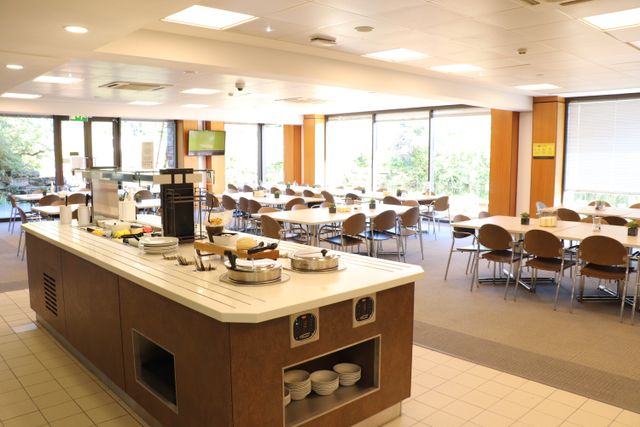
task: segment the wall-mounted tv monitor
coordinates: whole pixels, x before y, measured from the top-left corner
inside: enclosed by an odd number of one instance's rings
[[[193,156],[221,155],[225,155],[225,139],[226,135],[225,131],[220,131],[214,130],[210,131],[206,130],[190,130],[188,136],[188,155]]]

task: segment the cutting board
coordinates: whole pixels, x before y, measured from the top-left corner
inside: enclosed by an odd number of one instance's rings
[[[201,251],[216,254],[224,257],[224,251],[230,251],[240,258],[253,259],[270,259],[277,260],[280,255],[279,250],[268,250],[251,255],[248,255],[247,250],[238,250],[234,247],[219,246],[209,242],[202,241],[194,242],[194,249]]]

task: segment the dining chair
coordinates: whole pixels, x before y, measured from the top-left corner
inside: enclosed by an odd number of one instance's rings
[[[382,201],[383,204],[396,205],[402,205],[402,203],[400,199],[394,196],[388,195],[390,196],[385,196]]]
[[[281,192],[279,188],[274,186],[272,188],[271,186],[270,193],[273,194]]]
[[[480,219],[487,218],[491,216],[489,212],[487,211],[480,211],[478,214],[478,218]]]
[[[572,272],[573,267],[576,263],[572,259],[567,260],[565,256],[566,251],[560,239],[548,231],[535,229],[527,232],[524,237],[523,244],[523,248],[528,257],[525,265],[532,269],[532,280],[531,285],[534,290],[535,288],[538,270],[540,270],[554,273],[554,282],[556,286],[554,305],[556,311],[561,281],[564,270],[570,268],[570,277],[573,277]],[[517,300],[518,284],[521,276],[522,268],[522,263],[520,263],[517,274],[513,300]],[[506,300],[508,288],[504,291]]]
[[[220,207],[220,202],[216,196],[212,193],[207,192],[205,195],[205,204],[207,208],[208,212],[210,212],[214,209],[216,209]]]
[[[332,248],[340,247],[343,248],[350,248],[357,247],[359,252],[360,245],[364,243],[368,253],[367,239],[363,238],[362,235],[366,230],[367,223],[365,214],[361,213],[356,213],[345,220],[342,224],[339,234],[323,239],[322,240],[329,243]]]
[[[242,189],[242,192],[248,192],[253,193],[254,190],[253,187],[250,186],[245,184]]]
[[[262,235],[271,238],[281,240],[287,240],[282,226],[279,222],[272,218],[268,215],[261,215],[260,219]]]
[[[21,217],[18,210],[18,206],[17,202],[15,198],[12,194],[9,194],[8,197],[11,205],[11,209],[9,217],[8,226],[8,231],[10,231],[10,234],[13,234],[17,220],[22,218]],[[23,212],[29,220],[40,220],[41,216],[36,212],[26,211],[23,210]]]
[[[361,197],[355,193],[349,192],[344,197],[346,201],[351,200],[352,202],[351,204],[360,202],[361,201]]]
[[[369,247],[372,253],[372,256],[377,257],[379,249],[378,247],[382,248],[382,242],[388,240],[395,239],[397,248],[397,258],[400,262],[400,239],[396,231],[397,213],[392,210],[387,210],[375,216],[371,222],[371,229],[364,232],[362,236],[370,241]]]
[[[315,197],[315,193],[312,190],[306,189],[304,190],[303,191],[303,196],[306,197]]]
[[[26,249],[26,236],[24,236],[25,232],[21,226],[16,257],[20,256],[21,250],[22,248],[22,254],[21,261],[24,261]],[[21,223],[22,224],[26,224],[37,218],[31,217],[26,214],[19,206],[16,206],[16,212],[18,213]]]
[[[229,210],[233,212],[234,223],[234,229],[238,229],[239,225],[238,223],[240,215],[238,209],[237,202],[231,197],[223,193],[222,198],[222,205],[225,210]]]
[[[607,207],[611,207],[610,203],[606,201],[602,200],[595,200],[588,203],[588,206],[595,206],[599,204],[602,206]]]
[[[478,248],[475,243],[476,239],[476,234],[475,229],[459,227],[451,227],[452,234],[451,245],[447,263],[445,273],[444,280],[447,281],[448,272],[453,252],[468,253],[469,255],[465,272],[465,274],[468,274],[471,261]],[[467,216],[460,214],[453,216],[453,222],[456,223],[470,220],[471,219]],[[456,247],[456,240],[468,239],[470,236],[472,239],[471,244],[463,246]]]
[[[252,229],[257,235],[260,228],[260,219],[253,216],[258,213],[262,207],[261,203],[252,199],[248,200],[247,214],[247,218],[248,224],[247,231],[252,233]]]
[[[335,200],[333,195],[329,192],[325,190],[324,189],[321,193],[321,194],[327,202],[329,202],[333,204],[335,204]]]
[[[398,216],[399,220],[399,235],[400,239],[403,239],[402,252],[404,261],[406,262],[406,256],[408,240],[408,236],[417,236],[419,239],[422,260],[424,260],[423,241],[422,236],[420,212],[418,206],[414,206]]]
[[[434,236],[437,240],[437,236],[435,230],[436,220],[438,223],[438,229],[440,229],[440,224],[441,220],[446,218],[450,225],[451,222],[450,212],[449,197],[447,196],[442,196],[437,199],[430,205],[428,210],[422,213],[423,218],[427,219],[427,221],[431,220],[434,234]],[[444,214],[446,211],[446,215]]]
[[[496,281],[496,266],[499,264],[509,264],[509,270],[505,285],[505,292],[508,287],[515,263],[519,263],[521,259],[521,254],[519,250],[518,242],[513,240],[512,235],[504,228],[494,224],[485,224],[479,229],[476,241],[475,269],[474,280],[472,280],[470,289],[472,292],[474,281],[479,288],[479,258],[494,262],[494,269],[493,280]],[[486,248],[486,251],[481,252],[482,247]]]
[[[285,190],[285,194],[289,196],[295,196],[297,195],[295,191],[294,190],[290,188],[286,188]]]
[[[557,212],[558,219],[563,221],[580,222],[581,220],[580,215],[576,212],[573,210],[566,208],[559,208],[558,207]]]
[[[74,193],[69,196],[68,197],[68,204],[85,204],[86,199],[86,195],[82,193]]]
[[[618,293],[621,297],[620,316],[621,323],[623,318],[626,292],[629,278],[629,274],[635,270],[631,265],[631,258],[626,248],[618,241],[610,237],[602,235],[593,235],[586,238],[580,243],[577,254],[578,258],[577,268],[574,277],[571,293],[571,300],[570,311],[573,312],[573,302],[575,294],[575,290],[579,277],[580,294],[579,301],[583,301],[585,282],[585,277],[595,278],[600,280],[613,281],[617,282],[617,289]]]
[[[586,223],[593,223],[594,216],[588,216],[579,220],[581,221],[579,222]],[[608,222],[602,217],[600,218],[601,224],[608,224]]]
[[[50,206],[52,205],[54,201],[60,201],[61,199],[60,197],[54,194],[51,194],[44,196],[38,201],[38,205],[41,206]]]
[[[420,203],[416,200],[403,200],[401,203],[402,205],[407,206],[420,206]]]
[[[247,222],[249,215],[248,216],[249,204],[249,199],[245,197],[241,197],[238,199],[237,210],[239,213],[239,218],[242,225],[242,230],[246,231],[247,227]]]
[[[602,221],[606,221],[604,223],[611,225],[620,226],[625,226],[628,222],[626,219],[618,216],[604,216],[603,218],[602,216]]]
[[[305,204],[304,199],[301,197],[297,197],[290,200],[285,204],[284,209],[286,211],[291,210],[291,209],[294,205],[301,204]]]
[[[227,188],[228,192],[232,193],[236,193],[238,192],[238,188],[235,185],[231,184],[227,184]]]
[[[629,208],[636,209],[640,209],[640,203],[637,203],[630,205]]]
[[[154,198],[152,192],[149,190],[144,189],[146,190],[140,190],[135,193],[133,197],[135,201],[147,200],[152,199]]]

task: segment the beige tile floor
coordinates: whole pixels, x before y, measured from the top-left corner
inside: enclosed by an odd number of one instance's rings
[[[609,405],[414,345],[412,395],[403,403],[402,416],[388,424],[387,427],[408,426],[488,426],[492,427],[507,426],[640,426],[640,415]],[[77,427],[91,426],[120,427],[146,425],[143,421],[120,399],[51,338],[46,332],[34,323],[35,314],[29,307],[28,290],[0,293],[0,427],[52,426]]]

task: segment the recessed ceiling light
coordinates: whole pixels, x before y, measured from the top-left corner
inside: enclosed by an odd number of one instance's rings
[[[64,27],[64,29],[68,32],[76,34],[84,34],[88,32],[88,29],[84,27],[80,26],[69,25]]]
[[[214,8],[198,5],[194,5],[162,19],[164,21],[187,25],[197,26],[219,30],[223,30],[257,19],[255,16]]]
[[[272,28],[269,24],[265,29],[265,31],[270,33],[271,32],[274,30]]]
[[[181,93],[189,94],[204,95],[208,95],[215,94],[221,92],[221,91],[216,89],[198,88],[192,88],[185,90],[181,91]]]
[[[182,104],[184,105],[180,105],[180,107],[189,108],[205,108],[209,107],[209,105],[203,104]]]
[[[640,25],[640,8],[634,8],[620,11],[596,15],[582,18],[581,20],[604,31]]]
[[[374,30],[374,27],[365,25],[363,26],[357,26],[353,28],[358,32],[370,32]]]
[[[161,104],[159,102],[149,101],[133,101],[128,103],[131,105],[146,106],[153,106]]]
[[[6,98],[25,99],[36,99],[41,97],[43,95],[37,94],[17,93],[13,93],[7,92],[0,95],[0,97]]]
[[[77,83],[83,80],[79,78],[69,77],[53,76],[43,75],[34,79],[35,82],[45,83],[60,84],[72,84]]]
[[[362,56],[385,61],[396,62],[403,62],[417,60],[427,58],[430,56],[427,54],[404,48],[393,49],[384,51],[374,52]]]
[[[434,66],[430,67],[431,70],[439,72],[448,73],[468,73],[482,71],[483,68],[474,65],[468,64],[450,64],[448,65]]]
[[[18,64],[7,64],[6,67],[7,69],[16,70],[22,70],[24,67],[22,65]]]
[[[533,84],[514,86],[515,88],[524,90],[533,91],[545,90],[556,89],[560,88],[560,87],[553,84],[546,83],[543,83],[539,84]]]

